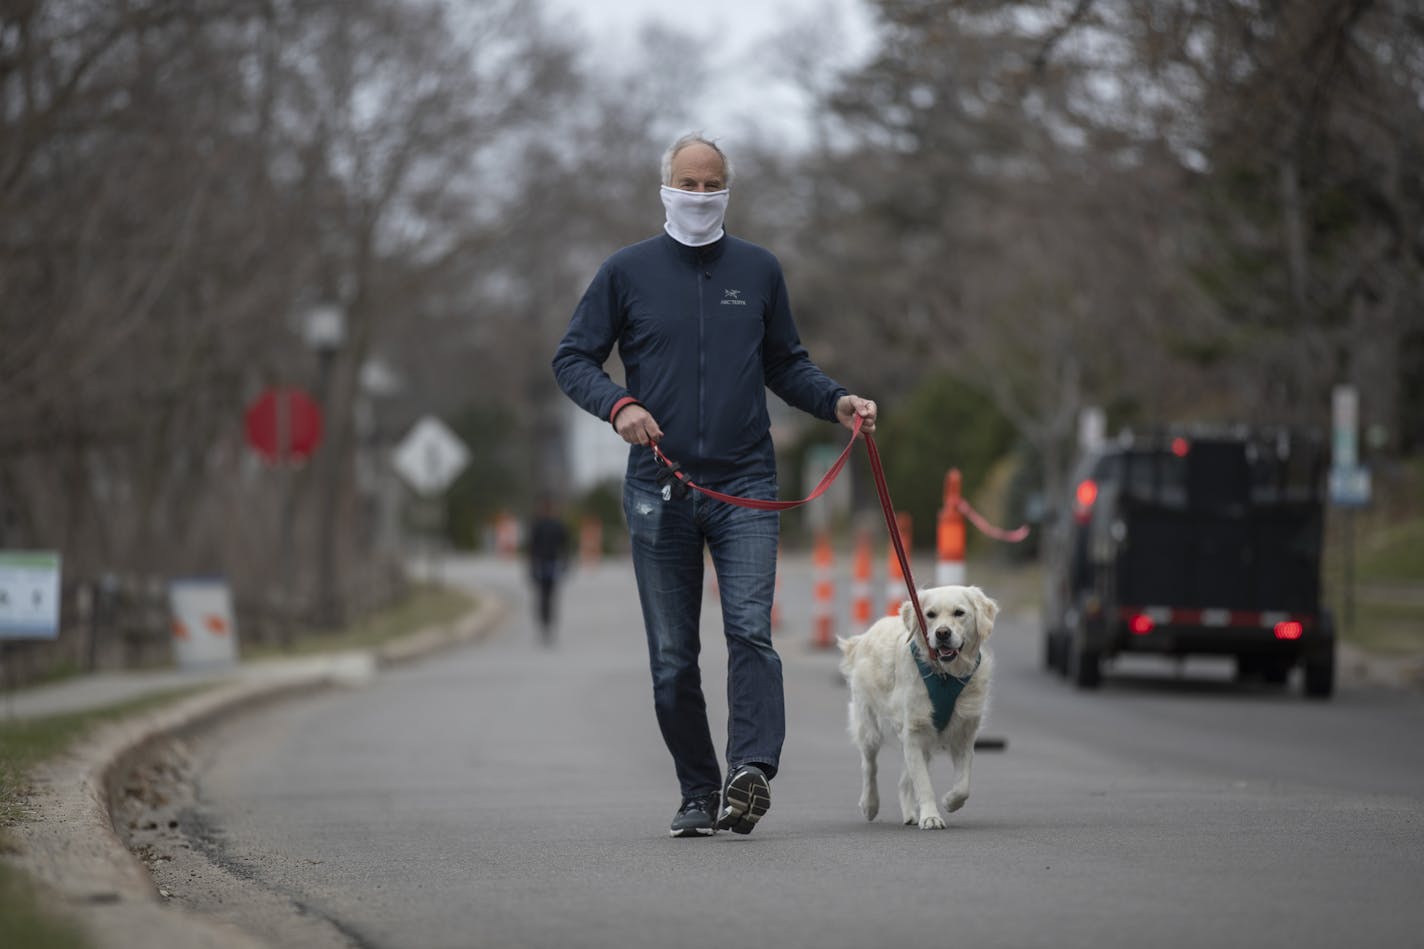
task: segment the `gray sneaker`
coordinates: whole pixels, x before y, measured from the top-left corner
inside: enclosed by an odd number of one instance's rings
[[[748,764],[739,767],[728,779],[723,792],[723,806],[716,824],[717,829],[729,829],[735,833],[748,834],[770,807],[769,784],[764,772],[757,766]]]
[[[670,836],[675,837],[712,836],[716,831],[716,821],[714,816],[718,811],[719,793],[714,791],[702,796],[685,799],[673,819],[670,828]]]

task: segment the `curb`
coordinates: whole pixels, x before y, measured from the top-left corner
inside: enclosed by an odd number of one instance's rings
[[[333,686],[356,686],[370,681],[381,667],[412,661],[450,647],[485,638],[505,615],[506,605],[487,593],[475,609],[450,623],[426,627],[377,648],[252,664],[239,672],[236,681],[214,687],[164,708],[107,724],[65,754],[40,766],[33,774],[32,817],[11,828],[21,844],[20,853],[6,858],[23,870],[80,925],[97,946],[125,947],[137,945],[229,949],[257,949],[265,944],[237,928],[164,903],[147,869],[127,848],[112,824],[112,803],[122,791],[118,782],[158,739],[211,726],[221,718],[302,691]]]

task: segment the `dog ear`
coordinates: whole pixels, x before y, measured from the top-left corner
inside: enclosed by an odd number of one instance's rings
[[[992,630],[999,608],[997,602],[989,597],[977,586],[970,586],[968,590],[969,595],[976,607],[978,624],[984,637],[988,636]]]
[[[911,600],[907,598],[901,602],[899,613],[901,621],[905,628],[913,635],[918,631],[918,624],[916,620],[914,606]]]

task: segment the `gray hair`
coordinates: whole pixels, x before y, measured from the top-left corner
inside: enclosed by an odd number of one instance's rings
[[[731,160],[715,142],[707,138],[700,132],[689,132],[677,138],[664,153],[661,160],[661,184],[670,186],[672,182],[672,164],[677,153],[689,146],[700,144],[710,147],[721,157],[724,167],[724,187],[730,187],[733,177],[733,168]]]

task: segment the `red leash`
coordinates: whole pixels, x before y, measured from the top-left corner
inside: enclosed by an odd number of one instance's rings
[[[697,485],[680,470],[680,466],[663,454],[656,443],[650,445],[655,457],[680,484],[717,500],[751,509],[781,511],[792,509],[810,502],[825,492],[841,471],[862,428],[864,418],[855,416],[851,438],[840,455],[808,496],[802,499],[791,501],[744,498],[726,494]],[[903,541],[876,444],[872,434],[864,433],[872,473],[892,544],[895,550],[920,629],[926,630],[925,621]],[[1008,542],[1021,542],[1029,533],[1026,525],[1011,532],[994,527],[961,498],[960,510],[977,528],[992,538]]]
[[[920,630],[924,633],[928,648],[928,631],[913,579],[908,556],[907,557],[877,448],[873,436],[866,434],[866,443],[872,472],[892,543],[896,553]],[[912,640],[914,636],[913,629],[910,634]]]
[[[666,467],[681,484],[714,499],[738,506],[760,510],[784,511],[803,505],[815,499],[825,492],[841,471],[860,432],[863,420],[860,416],[856,416],[850,440],[845,448],[810,494],[805,498],[793,501],[744,498],[726,494],[697,485],[681,471],[679,466],[664,455],[656,443],[651,444],[651,448],[658,462]]]

